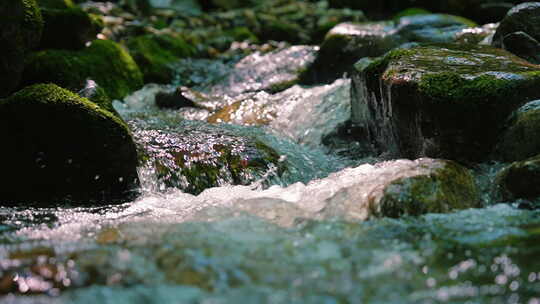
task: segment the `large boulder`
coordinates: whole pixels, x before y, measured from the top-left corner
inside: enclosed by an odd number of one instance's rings
[[[108,203],[127,200],[133,197],[134,191],[138,184],[136,147],[125,123],[115,116],[76,94],[52,84],[38,84],[24,89],[7,98],[0,101],[0,137],[4,145],[0,152],[0,157],[3,161],[1,176],[0,205],[10,204],[25,205],[34,203],[44,206],[66,201],[73,204]]]
[[[43,20],[39,8],[34,0],[22,1],[24,0],[14,0],[12,1],[1,1],[0,6],[0,44],[0,97],[6,96],[14,90],[15,90],[20,80],[24,67],[24,62],[25,56],[29,50],[37,46],[39,43],[43,26]]]
[[[535,63],[540,63],[540,2],[528,2],[516,6],[512,8],[501,22],[493,38],[492,43],[493,46],[504,48],[523,58]]]
[[[496,154],[502,161],[520,161],[534,156],[540,153],[540,100],[536,100],[527,103],[514,112],[507,121],[507,126],[500,138],[496,147]]]
[[[78,51],[68,50],[45,50],[34,53],[29,56],[22,79],[23,84],[28,85],[38,83],[53,83],[76,92],[80,90],[89,78],[98,83],[112,99],[120,99],[142,86],[143,82],[142,74],[134,60],[124,48],[115,42],[104,40],[96,40],[88,47]]]
[[[433,45],[404,49],[397,49],[378,59],[358,71],[353,77],[352,119],[356,124],[363,125],[368,129],[370,139],[381,152],[409,158],[424,156],[448,158],[463,161],[478,161],[486,158],[495,143],[506,118],[514,110],[532,98],[540,98],[540,67],[531,64],[503,50],[487,46],[463,45]]]
[[[448,43],[457,41],[457,34],[466,29],[477,26],[474,22],[461,17],[442,14],[419,14],[415,15],[406,15],[391,21],[370,22],[362,23],[342,23],[337,25],[328,32],[317,55],[315,62],[303,76],[303,82],[308,84],[317,83],[328,83],[340,77],[345,73],[352,74],[352,67],[355,62],[364,57],[377,57],[407,42],[415,42]]]
[[[103,21],[99,16],[87,13],[79,8],[56,9],[48,8],[43,8],[42,12],[44,23],[43,36],[40,44],[40,48],[45,49],[49,48],[66,49],[81,49],[90,41],[97,39],[97,34],[101,32],[103,28]]]

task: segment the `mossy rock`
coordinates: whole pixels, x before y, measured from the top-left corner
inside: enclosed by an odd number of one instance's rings
[[[517,199],[528,199],[532,200],[537,199],[540,195],[540,154],[525,160],[516,162],[515,162],[505,168],[498,173],[496,180],[498,199],[504,201],[513,201]]]
[[[197,194],[208,188],[226,185],[246,185],[259,180],[271,170],[277,170],[276,174],[281,174],[284,169],[280,162],[278,153],[262,142],[250,137],[236,135],[222,127],[201,122],[184,121],[173,129],[147,129],[135,133],[137,141],[141,146],[147,166],[150,166],[155,173],[158,181],[158,190],[169,188],[178,188],[188,193]]]
[[[67,202],[71,204],[86,204],[120,202],[132,199],[138,185],[137,166],[138,162],[136,148],[127,126],[124,122],[109,112],[69,91],[52,84],[39,84],[27,87],[11,96],[0,101],[0,135],[4,148],[0,150],[0,158],[6,160],[1,175],[0,204],[6,204],[47,206]]]
[[[0,44],[0,84],[0,97],[6,96],[18,87],[24,67],[24,60],[26,55],[29,50],[37,46],[40,40],[43,27],[43,21],[40,10],[35,0],[11,0],[0,3]]]
[[[540,153],[540,100],[529,102],[521,107],[512,114],[508,120],[506,129],[502,134],[496,147],[496,156],[504,161],[520,161],[534,156]]]
[[[128,39],[125,43],[130,53],[139,66],[144,76],[145,83],[153,82],[156,83],[170,83],[174,77],[174,69],[171,64],[183,58],[192,56],[197,52],[195,48],[180,37],[174,37],[167,35],[159,35],[150,34],[139,36]]]
[[[101,32],[104,26],[103,21],[99,16],[87,13],[79,8],[69,8],[67,9],[42,9],[43,18],[45,23],[40,48],[45,49],[51,48],[58,49],[79,49],[84,48],[87,42],[97,39],[97,34]]]
[[[420,14],[416,15],[405,16],[397,19],[397,34],[401,36],[409,42],[449,43],[454,42],[456,34],[466,28],[477,27],[476,23],[463,17],[446,14]]]
[[[366,126],[371,140],[380,151],[394,155],[410,158],[425,156],[445,158],[467,162],[485,160],[496,142],[504,122],[510,113],[532,98],[540,98],[540,68],[529,63],[503,50],[487,46],[444,44],[442,45],[421,46],[408,49],[397,49],[374,61],[353,76],[352,116],[356,124]]]
[[[512,8],[501,22],[495,33],[492,42],[493,46],[504,48],[523,58],[535,63],[540,63],[540,2],[528,2],[516,6]]]
[[[86,79],[91,79],[97,82],[105,91],[110,98],[119,99],[141,87],[143,83],[143,78],[138,66],[126,50],[120,45],[114,42],[106,40],[94,40],[90,46],[79,51],[67,50],[45,50],[34,53],[29,56],[25,69],[22,82],[26,85],[51,82],[75,92],[81,89],[81,84],[85,83]]]
[[[75,6],[74,2],[71,0],[37,0],[37,2],[42,9],[65,9],[74,8]]]
[[[370,198],[371,211],[374,216],[383,216],[396,218],[407,215],[416,216],[428,213],[446,213],[456,210],[478,207],[480,206],[480,196],[473,176],[469,170],[452,161],[423,158],[409,163],[405,161],[396,161],[398,166],[400,162],[404,162],[401,175],[406,175],[392,180],[383,186],[383,192]],[[389,162],[388,166],[395,165]]]

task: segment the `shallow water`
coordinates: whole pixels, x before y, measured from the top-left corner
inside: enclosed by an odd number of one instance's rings
[[[297,144],[303,141],[287,133],[284,121],[272,130],[263,127],[224,125],[218,127],[234,134],[258,139],[277,151],[290,170],[280,176],[271,170],[250,185],[211,188],[198,195],[187,194],[173,188],[160,186],[151,167],[140,167],[143,195],[128,204],[88,208],[62,207],[46,209],[0,208],[0,290],[2,303],[519,303],[538,304],[540,298],[540,211],[519,210],[515,204],[493,204],[490,185],[499,164],[484,164],[477,169],[485,207],[446,214],[430,214],[414,218],[361,220],[337,207],[351,200],[346,187],[354,187],[360,196],[370,176],[382,170],[389,175],[400,173],[392,164],[373,166],[374,158],[349,159],[336,155],[319,143],[307,146]],[[136,95],[116,105],[139,139],[150,130],[172,130],[181,127],[206,128],[202,122],[184,120],[185,112],[156,109],[151,97]],[[294,87],[290,92],[312,98],[320,88]]]

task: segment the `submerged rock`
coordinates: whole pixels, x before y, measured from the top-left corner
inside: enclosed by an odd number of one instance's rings
[[[173,80],[174,74],[174,68],[172,64],[184,57],[187,57],[195,53],[195,48],[179,37],[174,37],[166,34],[160,35],[148,34],[146,35],[129,38],[125,43],[130,53],[139,66],[144,76],[144,83],[154,82],[157,83],[169,83]]]
[[[224,107],[209,117],[208,121],[212,123],[224,122],[245,125],[266,125],[299,143],[313,147],[320,146],[324,138],[335,131],[350,118],[350,79],[338,79],[333,84],[307,87],[296,85],[282,92],[272,95],[265,92],[240,95],[238,100],[231,104]]]
[[[323,179],[313,180],[307,184],[296,183],[285,188],[275,186],[263,191],[254,192],[240,187],[231,187],[229,196],[223,201],[223,197],[218,197],[219,193],[218,189],[210,189],[200,194],[200,199],[206,202],[218,201],[227,206],[233,206],[236,210],[245,211],[285,226],[291,225],[300,218],[321,219],[341,217],[351,220],[365,220],[375,217],[398,217],[410,215],[416,216],[427,213],[443,213],[455,210],[480,207],[479,193],[472,175],[467,169],[451,161],[424,158],[412,161],[403,159],[350,168],[334,173]]]
[[[485,159],[495,143],[506,118],[514,110],[532,98],[540,98],[540,69],[505,51],[487,46],[461,45],[438,45],[395,50],[376,60],[359,71],[353,78],[352,116],[353,122],[367,127],[370,138],[381,152],[411,158],[422,156],[440,157],[465,161],[476,161]]]
[[[223,79],[219,81],[209,89],[212,94],[224,94],[232,96],[247,92],[264,91],[271,93],[282,91],[292,86],[299,81],[300,74],[308,68],[313,62],[315,58],[315,54],[318,48],[314,46],[291,46],[264,54],[257,52],[244,58],[235,65],[233,70]]]
[[[202,122],[184,121],[174,128],[163,128],[157,129],[147,128],[135,132],[135,138],[140,145],[146,160],[147,170],[154,174],[157,181],[155,185],[146,185],[154,190],[164,190],[168,187],[176,187],[188,193],[197,194],[208,188],[226,185],[246,185],[262,179],[269,174],[280,174],[283,169],[279,161],[280,157],[274,150],[260,141],[248,137],[236,135],[218,126],[209,125]]]
[[[65,50],[43,50],[30,55],[27,61],[22,81],[25,85],[51,82],[75,92],[79,91],[87,79],[92,79],[104,89],[109,97],[116,99],[120,99],[143,85],[142,75],[137,65],[127,51],[118,44],[107,40],[94,40],[90,46],[79,51]]]
[[[43,25],[43,20],[38,6],[35,0],[13,0],[11,1],[3,1],[0,5],[0,38],[0,97],[6,96],[14,90],[19,83],[24,67],[25,56],[29,50],[37,46],[41,37]]]
[[[40,206],[53,205],[67,201],[74,204],[87,204],[130,200],[134,197],[134,188],[138,185],[136,148],[127,126],[117,117],[79,96],[52,84],[40,84],[25,88],[8,98],[0,100],[0,135],[4,148],[0,150],[0,158],[5,160],[1,174],[0,204],[30,204],[35,203]]]
[[[507,128],[502,134],[496,147],[496,155],[505,161],[517,161],[532,157],[540,153],[540,100],[536,100],[527,103],[514,112],[510,117],[507,123]]]
[[[513,201],[517,199],[530,199],[532,200],[540,197],[540,176],[540,155],[537,155],[526,160],[515,162],[510,165],[499,172],[496,181],[498,188],[499,199],[506,201]]]
[[[53,48],[58,49],[81,49],[89,42],[97,39],[97,35],[103,28],[103,22],[99,16],[87,13],[79,8],[70,8],[68,9],[42,9],[42,13],[44,21],[44,26],[43,33],[40,45],[41,49]]]
[[[506,49],[523,58],[535,63],[540,63],[540,2],[528,2],[516,6],[512,8],[501,22],[493,38],[492,46],[501,47]]]

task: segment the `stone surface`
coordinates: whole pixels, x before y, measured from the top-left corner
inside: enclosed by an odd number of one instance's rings
[[[119,202],[133,199],[135,189],[138,185],[137,166],[138,162],[135,144],[125,123],[115,116],[83,98],[52,84],[29,86],[8,98],[0,100],[0,135],[4,147],[0,152],[0,158],[5,160],[0,179],[3,186],[0,190],[0,204],[35,204],[42,206],[61,204],[93,204]]]
[[[353,122],[366,127],[370,138],[380,151],[390,155],[412,158],[423,156],[438,157],[467,161],[475,161],[485,159],[495,144],[501,128],[510,113],[529,100],[540,97],[540,68],[505,51],[487,46],[461,45],[438,45],[395,50],[376,60],[359,71],[353,78],[352,117]]]
[[[34,53],[29,56],[21,83],[28,85],[38,83],[53,83],[76,92],[80,90],[87,79],[91,79],[104,89],[111,99],[119,99],[142,86],[143,81],[141,73],[137,65],[127,51],[117,43],[106,40],[96,40],[88,47],[78,51],[68,50],[45,50]]]
[[[497,47],[501,47],[506,49],[521,57],[536,63],[540,63],[540,2],[528,2],[516,6],[512,8],[501,22],[493,38],[492,45]]]
[[[514,112],[510,117],[507,123],[507,127],[501,135],[496,148],[496,155],[504,161],[520,161],[534,156],[540,153],[540,100],[536,100],[527,103]]]
[[[235,65],[233,70],[223,79],[214,84],[209,90],[212,94],[224,94],[232,96],[247,92],[266,91],[270,93],[282,91],[292,86],[299,81],[301,73],[306,70],[315,59],[315,55],[318,48],[314,46],[302,46],[298,45],[280,49],[264,54],[257,52],[244,58]]]
[[[20,80],[24,67],[25,56],[29,50],[37,46],[40,40],[43,26],[43,21],[39,8],[34,0],[18,0],[14,1],[3,1],[0,5],[0,36],[0,97],[6,96],[14,90],[15,90]]]
[[[279,161],[279,156],[274,150],[258,140],[244,136],[236,135],[225,129],[202,122],[184,121],[174,128],[156,129],[148,128],[135,132],[135,137],[143,152],[146,163],[151,169],[157,179],[157,184],[148,187],[156,187],[157,192],[172,187],[178,188],[187,193],[198,194],[208,188],[229,185],[246,185],[259,180],[270,172],[280,174],[283,168]]]
[[[498,189],[499,199],[505,201],[513,201],[517,199],[537,199],[540,195],[540,174],[540,154],[526,160],[515,162],[500,171],[496,178],[496,182]]]

